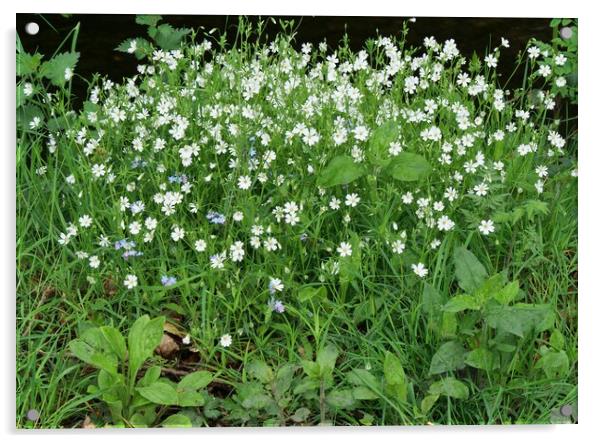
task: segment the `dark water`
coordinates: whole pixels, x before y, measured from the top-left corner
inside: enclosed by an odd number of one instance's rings
[[[17,30],[27,52],[37,51],[49,57],[79,21],[80,25],[77,49],[80,53],[80,59],[75,72],[87,80],[95,73],[106,75],[114,81],[120,81],[123,77],[135,75],[138,62],[133,55],[115,52],[114,48],[127,38],[146,36],[146,27],[136,24],[134,15],[114,14],[88,14],[65,17],[55,14],[17,14]],[[474,52],[483,57],[488,47],[499,46],[501,36],[510,40],[510,48],[502,52],[498,70],[503,78],[510,75],[517,52],[525,46],[530,38],[549,40],[552,36],[549,18],[454,18],[418,17],[415,23],[411,23],[407,41],[410,46],[419,46],[425,36],[434,36],[439,42],[453,37],[464,56],[469,56]],[[306,16],[301,17],[275,17],[300,21],[296,41],[299,46],[304,42],[319,43],[325,39],[330,47],[336,47],[346,32],[349,36],[351,49],[361,50],[364,40],[378,35],[399,35],[406,17],[350,17]],[[216,28],[221,32],[227,32],[229,42],[234,40],[238,20],[237,16],[214,16],[174,15],[164,17],[163,21],[177,27],[205,28],[205,30]],[[86,95],[87,85],[82,79],[74,78],[73,91],[79,100]],[[32,20],[40,25],[40,32],[35,36],[30,36],[24,32],[24,25]],[[268,21],[267,35],[272,36],[281,28]],[[516,86],[520,79],[516,79],[510,86]],[[70,42],[63,49],[68,50]],[[258,17],[248,17],[253,21]]]

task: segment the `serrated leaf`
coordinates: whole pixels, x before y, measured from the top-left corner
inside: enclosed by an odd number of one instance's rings
[[[484,267],[479,261],[474,254],[463,247],[457,247],[454,252],[455,274],[459,284],[462,289],[469,293],[474,293],[484,282],[487,277],[487,272]]]
[[[273,371],[265,362],[260,360],[255,359],[246,364],[246,370],[249,375],[257,379],[263,383],[269,383],[273,378]]]
[[[396,180],[405,181],[417,181],[425,178],[431,173],[431,166],[425,158],[417,154],[406,152],[402,152],[391,160],[386,170],[389,175]]]
[[[135,21],[137,24],[149,26],[151,27],[155,27],[158,22],[162,19],[162,15],[137,15]]]
[[[509,283],[496,294],[495,293],[494,299],[500,303],[506,305],[508,305],[514,301],[519,293],[519,282],[515,280]]]
[[[326,400],[327,404],[335,408],[344,409],[348,409],[354,407],[355,399],[353,395],[353,391],[349,389],[341,389],[339,390],[333,390],[326,396]]]
[[[445,343],[440,347],[432,358],[429,373],[431,375],[438,374],[463,368],[464,364],[465,351],[462,345],[456,341],[450,341]]]
[[[68,69],[72,73],[79,59],[79,52],[66,52],[54,56],[53,58],[43,63],[40,69],[40,72],[42,76],[50,80],[55,86],[62,86],[71,78],[67,71]]]
[[[43,56],[37,53],[33,54],[30,54],[23,52],[16,54],[16,76],[22,76],[29,75],[35,73],[40,65]]]
[[[366,173],[365,168],[355,162],[350,156],[341,155],[333,158],[325,168],[323,169],[318,177],[317,184],[323,187],[329,187],[348,184],[361,177]]]
[[[473,350],[466,354],[465,361],[466,365],[479,369],[490,371],[494,366],[494,354],[490,351],[484,348],[478,348]]]
[[[168,24],[162,24],[155,28],[149,28],[149,34],[161,49],[168,51],[179,48],[182,40],[185,36],[191,32],[191,30],[187,28],[174,28]]]
[[[460,381],[452,377],[447,377],[440,381],[433,383],[429,388],[429,393],[432,395],[441,395],[453,398],[462,399],[467,399],[469,395],[469,391],[467,386]]]
[[[548,378],[560,378],[566,375],[569,370],[569,360],[565,350],[558,351],[548,350],[536,363],[535,368],[542,369]]]

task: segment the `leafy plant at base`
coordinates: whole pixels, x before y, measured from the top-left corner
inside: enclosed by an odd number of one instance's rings
[[[206,403],[207,395],[203,390],[214,378],[208,371],[199,371],[188,374],[177,383],[161,376],[161,369],[158,365],[149,367],[141,378],[137,377],[143,365],[151,356],[162,340],[165,317],[151,319],[145,315],[136,320],[130,330],[127,342],[117,329],[109,326],[86,329],[80,336],[69,343],[69,349],[77,358],[98,369],[97,384],[89,386],[88,391],[95,394],[105,402],[111,414],[114,426],[149,427],[158,424],[164,427],[181,427],[192,426],[188,415],[176,414],[163,418],[163,412],[157,412],[158,406],[189,407],[201,407]]]

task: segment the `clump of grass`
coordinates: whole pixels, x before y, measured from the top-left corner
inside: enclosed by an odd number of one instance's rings
[[[220,374],[209,388],[214,397],[210,408],[187,411],[193,424],[383,424],[447,423],[451,424],[548,423],[554,410],[576,400],[576,134],[563,134],[562,120],[551,118],[565,87],[566,58],[558,45],[533,42],[516,63],[525,70],[523,88],[510,91],[502,88],[495,70],[505,39],[480,59],[465,60],[452,39],[440,43],[430,36],[421,48],[406,48],[404,36],[375,38],[356,54],[343,42],[339,48],[304,43],[297,51],[288,23],[284,32],[266,45],[243,20],[235,46],[171,28],[158,17],[139,17],[155,41],[133,39],[118,48],[140,57],[139,74],[118,84],[96,77],[81,111],[71,110],[67,87],[77,60],[74,50],[41,65],[34,55],[20,55],[30,69],[21,72],[17,162],[18,426],[29,426],[25,412],[34,407],[42,413],[35,427],[73,426],[93,411],[101,422],[108,419],[86,388],[93,377],[69,357],[66,344],[88,325],[110,324],[124,329],[142,314],[165,315],[187,332],[179,346],[197,355],[192,366]],[[177,360],[160,362],[169,370],[183,364]]]

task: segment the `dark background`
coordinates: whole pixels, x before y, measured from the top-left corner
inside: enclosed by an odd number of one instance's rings
[[[146,27],[135,24],[135,15],[115,14],[79,14],[66,17],[59,14],[16,14],[17,31],[24,47],[29,52],[39,52],[49,58],[76,24],[81,23],[77,46],[81,56],[74,73],[88,80],[95,73],[102,73],[118,83],[124,77],[136,74],[137,59],[132,55],[113,51],[123,40],[135,37],[146,37]],[[454,38],[462,54],[469,57],[475,52],[482,57],[488,47],[499,46],[501,36],[510,40],[510,48],[503,50],[498,68],[502,78],[509,76],[514,66],[514,60],[519,50],[523,49],[530,37],[546,41],[553,37],[548,18],[452,18],[418,17],[414,23],[409,23],[408,46],[420,46],[424,37],[432,35],[440,42],[450,38]],[[275,17],[300,21],[297,31],[296,44],[300,47],[303,42],[319,43],[325,39],[331,48],[336,47],[346,32],[349,36],[351,48],[356,51],[361,49],[364,41],[377,35],[399,35],[406,17],[386,17],[304,16],[300,17]],[[216,27],[220,33],[226,32],[229,42],[236,36],[237,16],[164,15],[162,23],[169,23],[175,27],[189,27],[195,29],[203,27],[207,31]],[[75,76],[72,89],[80,102],[87,92],[87,86],[84,80]],[[40,32],[33,37],[24,32],[25,25],[32,20],[40,25]],[[267,35],[272,36],[281,29],[275,25],[268,20]],[[509,87],[517,86],[521,79],[514,78]],[[259,17],[250,16],[249,20],[254,21]],[[62,50],[69,50],[69,43]]]

